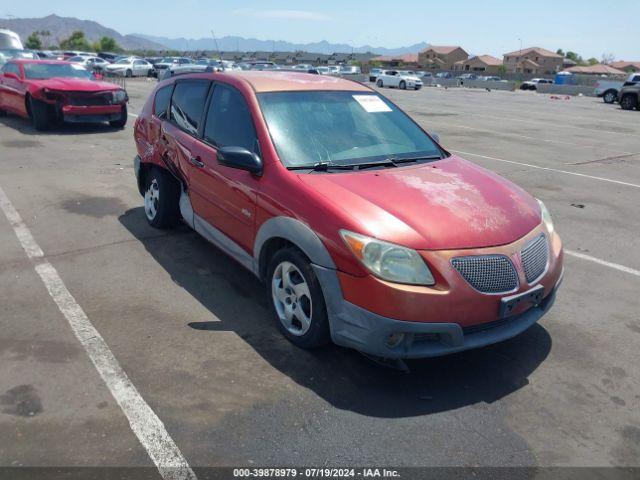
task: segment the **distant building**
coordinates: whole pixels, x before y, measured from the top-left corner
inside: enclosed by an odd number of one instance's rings
[[[617,69],[630,73],[640,72],[640,61],[618,61],[610,63],[610,66]]]
[[[499,73],[500,68],[502,65],[502,61],[495,57],[488,55],[480,55],[459,61],[454,64],[454,70],[460,71],[477,72],[481,72],[495,75]]]
[[[453,70],[456,62],[467,60],[469,56],[467,52],[459,46],[431,46],[419,52],[418,57],[418,64],[423,68],[433,70]]]
[[[402,68],[406,67],[411,69],[418,67],[418,54],[405,54],[403,55],[379,56],[371,59],[371,62],[375,62],[383,67],[392,68]]]
[[[504,64],[508,73],[545,74],[552,74],[561,70],[564,60],[564,56],[539,47],[530,47],[528,48],[504,54],[503,64]]]
[[[572,73],[582,74],[599,75],[624,75],[627,73],[625,71],[614,68],[612,66],[603,64],[594,64],[596,65],[580,66],[575,66],[565,70]]]

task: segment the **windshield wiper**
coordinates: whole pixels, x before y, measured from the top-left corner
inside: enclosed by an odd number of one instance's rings
[[[393,157],[389,157],[387,160],[393,161],[396,164],[401,163],[405,163],[416,162],[422,160],[439,160],[443,158],[441,155],[433,155],[429,156],[423,156],[407,157],[399,158]]]
[[[324,171],[328,171],[331,169],[352,170],[354,165],[344,165],[336,164],[328,162],[319,162],[312,165],[299,165],[287,167],[290,170],[301,170]]]

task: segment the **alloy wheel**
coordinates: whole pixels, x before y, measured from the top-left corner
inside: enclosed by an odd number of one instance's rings
[[[158,206],[160,198],[160,194],[157,179],[154,178],[149,185],[144,195],[144,207],[146,216],[150,220],[154,220],[157,214],[158,210]]]
[[[304,335],[310,329],[313,311],[311,295],[308,284],[301,272],[292,262],[284,261],[278,265],[274,271],[272,279],[272,293],[273,301],[278,318],[286,330],[293,335],[298,336]]]

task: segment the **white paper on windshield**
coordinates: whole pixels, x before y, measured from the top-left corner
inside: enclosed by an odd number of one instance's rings
[[[372,113],[387,112],[391,112],[392,110],[381,98],[376,95],[353,95],[353,97],[367,112]]]

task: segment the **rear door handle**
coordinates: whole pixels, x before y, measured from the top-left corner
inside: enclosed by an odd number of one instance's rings
[[[189,158],[189,162],[193,165],[199,168],[203,168],[205,164],[197,157],[192,156]]]

